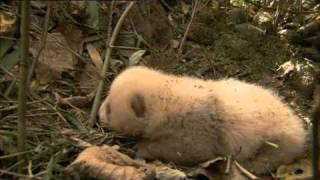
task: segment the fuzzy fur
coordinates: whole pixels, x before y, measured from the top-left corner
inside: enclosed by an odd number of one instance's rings
[[[215,81],[209,80],[203,80],[191,77],[170,75],[159,71],[140,66],[136,66],[127,69],[117,76],[110,88],[108,96],[100,107],[100,119],[102,123],[110,126],[115,130],[130,135],[139,135],[144,139],[138,146],[137,157],[148,159],[156,159],[169,161],[182,165],[192,165],[221,156],[231,155],[249,170],[255,173],[265,173],[281,164],[292,162],[303,153],[306,139],[306,133],[303,122],[298,118],[290,108],[281,101],[280,97],[273,92],[260,86],[233,79],[224,79]],[[266,140],[275,143],[280,146],[276,148],[265,144]]]

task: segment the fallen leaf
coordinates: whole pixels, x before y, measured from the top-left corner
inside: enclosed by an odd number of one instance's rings
[[[0,50],[0,59],[4,56],[7,51],[14,45],[14,41],[7,39],[0,39],[0,45],[1,43]]]
[[[135,52],[129,57],[129,66],[131,66],[139,64],[140,61],[143,55],[145,54],[146,50],[139,50]]]
[[[142,162],[136,161],[125,155],[119,152],[113,148],[109,146],[104,146],[100,147],[96,146],[90,147],[81,152],[74,162],[67,166],[64,172],[65,178],[70,179],[88,179],[92,178],[97,179],[102,179],[115,180],[119,179],[124,180],[148,180],[154,179],[155,175],[154,170]]]
[[[80,120],[73,115],[75,114],[69,113],[65,113],[64,116],[67,121],[70,125],[71,126],[76,129],[79,130],[79,131],[84,133],[88,131],[87,130],[86,127],[82,124]]]
[[[89,44],[88,43],[86,47],[88,52],[88,53],[92,61],[95,65],[98,71],[99,73],[103,65],[103,61],[98,51],[93,45]]]
[[[6,33],[12,31],[13,28],[16,22],[16,15],[10,12],[0,11],[0,33]]]
[[[82,53],[83,41],[83,34],[81,30],[75,25],[74,24],[69,22],[64,22],[66,23],[63,23],[55,30],[62,33],[65,39],[66,44],[69,45],[66,47],[70,47],[74,52],[81,54]],[[74,54],[72,54],[73,66],[80,66],[84,63],[80,61],[79,61],[77,56]],[[82,3],[76,2],[80,4]]]
[[[39,61],[35,70],[36,78],[40,85],[44,85],[54,81],[59,78],[62,72],[69,72],[73,70],[72,53],[67,49],[68,45],[64,37],[61,33],[52,33],[48,35],[46,44],[44,49],[39,57]],[[36,57],[41,47],[40,41],[35,41],[37,42],[32,43],[32,46],[30,50],[34,58]]]
[[[0,60],[0,66],[1,66],[7,69],[8,70],[9,70],[15,66],[18,62],[20,58],[19,57],[20,52],[18,48],[16,49],[11,52],[7,54],[2,58]]]
[[[77,80],[79,88],[78,89],[80,94],[89,94],[94,91],[98,83],[99,78],[97,69],[96,68],[94,65],[88,63],[85,66],[82,70],[83,72],[78,74],[80,75],[75,77],[76,81]]]
[[[87,9],[86,7],[87,13],[89,16],[87,23],[88,24],[92,27],[96,29],[99,24],[99,3],[96,1],[87,1]]]

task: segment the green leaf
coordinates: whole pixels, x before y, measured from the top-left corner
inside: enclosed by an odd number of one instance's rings
[[[0,59],[4,56],[7,51],[13,46],[14,42],[13,40],[5,39],[0,39]]]
[[[99,24],[99,8],[98,4],[99,5],[97,1],[88,1],[87,13],[89,16],[87,24],[89,24],[91,27],[96,28]]]
[[[8,54],[7,54],[2,58],[0,60],[0,66],[1,66],[7,69],[8,70],[10,70],[12,68],[18,63],[19,59],[20,52],[18,48],[16,49]]]
[[[65,115],[64,113],[64,116],[68,122],[72,127],[77,129],[81,131],[81,132],[85,132],[87,131],[86,129],[76,117],[74,117],[74,115],[70,113],[66,113]]]

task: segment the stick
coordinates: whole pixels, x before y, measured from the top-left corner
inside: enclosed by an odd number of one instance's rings
[[[254,180],[258,179],[258,178],[243,167],[235,160],[234,162],[235,164],[242,173],[246,175],[249,179]]]
[[[115,27],[111,37],[109,41],[107,41],[107,48],[105,56],[105,58],[102,70],[100,75],[103,77],[104,77],[108,68],[109,62],[110,57],[112,52],[112,47],[120,30],[120,28],[125,18],[129,12],[129,11],[133,6],[135,3],[135,1],[131,1],[119,19]],[[91,127],[93,127],[95,125],[96,121],[96,117],[100,103],[103,89],[104,85],[104,80],[103,78],[99,80],[99,83],[97,89],[96,94],[93,105],[90,115],[89,122]],[[110,23],[112,15],[111,13],[110,13],[111,15],[109,21]]]
[[[47,10],[45,15],[45,19],[41,35],[41,39],[39,51],[38,51],[36,56],[31,65],[31,67],[28,76],[28,83],[30,83],[32,79],[32,77],[34,73],[34,71],[38,63],[39,59],[40,56],[42,52],[45,48],[47,40],[48,29],[50,16],[51,12],[51,3],[48,3],[47,6]]]
[[[26,107],[27,95],[26,97],[27,87],[28,66],[29,38],[29,34],[30,12],[30,1],[21,1],[21,25],[20,29],[21,39],[21,48],[20,73],[19,95],[18,98],[18,148],[19,152],[23,152],[26,151],[26,121],[25,117],[26,111]],[[21,161],[23,159],[25,164],[27,159],[27,158],[24,153],[24,155],[19,156]],[[23,166],[20,166],[20,171],[22,171]]]
[[[191,15],[190,21],[188,25],[187,26],[186,30],[181,41],[180,46],[178,50],[178,54],[181,54],[182,53],[184,44],[189,31],[195,15],[197,9],[198,1],[199,0],[197,0],[193,1],[194,5],[193,3],[193,9]]]
[[[227,158],[227,162],[225,170],[224,174],[225,172],[225,174],[229,174],[231,167],[231,165],[232,155],[228,155]]]

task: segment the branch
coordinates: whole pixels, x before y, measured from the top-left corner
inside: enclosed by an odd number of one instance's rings
[[[26,97],[27,87],[28,66],[29,38],[29,34],[30,12],[30,1],[21,1],[21,25],[20,29],[21,39],[21,49],[20,71],[20,78],[18,102],[18,148],[19,152],[25,152],[26,150],[26,121],[25,117],[26,111],[26,105],[27,95]],[[24,163],[27,162],[27,158],[25,155],[21,155],[19,160],[24,160]],[[20,171],[22,168],[22,166],[20,166]]]
[[[102,70],[100,75],[103,77],[104,77],[108,68],[109,63],[111,54],[113,48],[112,47],[120,30],[120,28],[125,18],[135,3],[135,1],[131,1],[119,19],[115,27],[111,37],[110,40],[107,40],[107,48],[105,56],[105,58]],[[89,121],[91,127],[93,127],[95,125],[96,121],[96,117],[99,107],[101,101],[102,93],[104,85],[104,79],[100,79],[99,82],[97,89],[96,94],[90,116]],[[110,16],[109,22],[110,22],[112,18],[111,17],[113,16]],[[110,14],[112,15],[111,9],[110,11],[111,12]],[[109,27],[109,31],[111,28],[112,27]]]
[[[197,10],[198,2],[198,0],[193,1],[193,4],[194,2],[193,7],[190,20],[189,24],[188,24],[185,32],[180,44],[180,46],[178,50],[178,54],[181,55],[182,53],[184,44],[189,31],[194,18],[195,14]]]
[[[28,76],[28,83],[30,83],[32,79],[34,72],[36,66],[37,66],[39,59],[40,56],[42,52],[45,48],[47,40],[48,29],[50,16],[51,12],[51,3],[48,3],[47,6],[47,10],[45,15],[45,19],[42,31],[41,36],[40,48],[35,58],[32,63]]]

